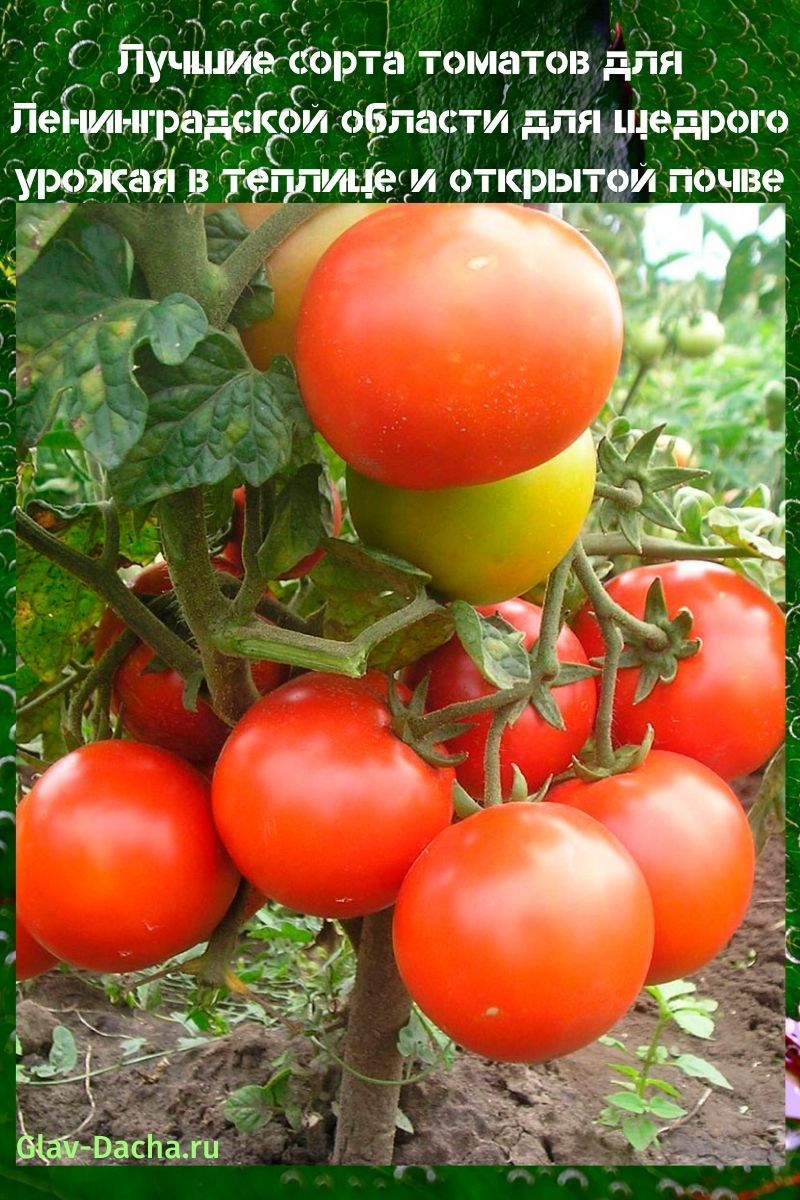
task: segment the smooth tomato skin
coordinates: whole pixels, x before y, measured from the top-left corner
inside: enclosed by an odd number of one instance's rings
[[[612,731],[617,745],[642,742],[649,723],[655,731],[654,748],[674,751],[704,763],[727,781],[756,770],[779,748],[785,733],[785,620],[779,607],[760,589],[730,569],[710,562],[686,561],[634,568],[610,580],[607,592],[626,610],[642,618],[648,589],[655,578],[660,576],[671,618],[683,607],[690,609],[694,619],[690,636],[700,638],[703,646],[696,655],[679,663],[676,679],[670,684],[658,683],[648,698],[633,704],[639,668],[625,668],[618,674]],[[589,604],[582,609],[573,626],[589,658],[604,654],[601,634]]]
[[[245,491],[243,486],[233,491],[234,508],[230,540],[221,551],[222,558],[228,562],[240,573],[243,569],[241,548],[244,531],[244,513]],[[282,580],[297,579],[304,578],[324,556],[325,550],[319,547],[303,558],[290,570],[278,577]],[[332,536],[337,537],[341,531],[343,520],[343,510],[338,488],[334,485],[331,490],[332,512]]]
[[[686,358],[706,358],[722,345],[725,339],[724,326],[713,312],[705,311],[697,319],[683,318],[677,323],[675,331],[675,341],[678,351]]]
[[[377,911],[393,903],[405,873],[419,852],[451,820],[452,769],[432,768],[391,732],[389,711],[375,682],[311,673],[282,686],[251,708],[231,734],[218,760],[212,784],[214,819],[229,853],[248,880],[265,895],[300,912],[329,917],[357,916]]]
[[[646,976],[653,945],[653,907],[642,874],[625,848],[596,821],[561,805],[520,803],[487,808],[442,832],[422,853],[403,881],[394,915],[394,951],[401,977],[422,1011],[459,1044],[479,1055],[504,1061],[537,1062],[571,1053],[609,1030],[633,1002]]]
[[[500,744],[501,782],[504,796],[509,796],[513,780],[512,764],[516,763],[526,778],[530,792],[537,790],[549,776],[565,770],[591,734],[596,711],[596,685],[591,677],[557,689],[553,693],[566,726],[564,732],[552,728],[530,704],[513,725],[506,727]],[[456,637],[419,660],[405,673],[409,684],[413,686],[430,673],[426,707],[428,711],[491,694],[495,689],[485,679]],[[471,718],[473,728],[446,743],[449,752],[455,754],[466,752],[468,757],[456,767],[457,780],[473,797],[483,798],[485,789],[484,754],[492,713],[487,711]],[[542,610],[520,598],[478,609],[484,616],[499,615],[524,634],[524,646],[530,651],[539,636]],[[572,631],[565,627],[560,631],[555,650],[560,661],[587,664],[586,655]]]
[[[365,543],[411,561],[431,574],[431,587],[448,597],[479,605],[507,600],[539,583],[557,565],[578,535],[592,503],[596,472],[595,450],[591,432],[587,429],[575,442],[552,459],[522,474],[476,486],[423,491],[388,487],[347,468],[348,507],[357,532]]]
[[[547,214],[517,205],[479,204],[389,205],[344,233],[320,260],[306,288],[297,329],[296,360],[302,395],[314,423],[333,448],[359,473],[391,487],[422,489],[472,486],[525,472],[563,451],[589,426],[607,397],[619,365],[622,343],[622,311],[614,278],[600,254],[577,230]]]
[[[45,772],[17,808],[17,895],[20,917],[37,941],[57,957],[77,967],[100,972],[122,972],[152,966],[206,939],[227,910],[240,880],[213,826],[208,783],[186,762],[158,748],[117,740],[93,743],[68,754]]]
[[[203,697],[198,697],[195,711],[186,710],[183,703],[184,681],[178,672],[169,668],[153,670],[151,665],[155,656],[153,649],[139,641],[125,658],[114,676],[112,692],[112,711],[122,714],[122,723],[127,733],[136,740],[161,747],[197,765],[203,764],[217,755],[230,731]],[[130,586],[139,595],[160,595],[171,591],[173,587],[167,563],[162,561],[145,566]],[[263,660],[251,664],[252,677],[258,691],[263,695],[288,679],[289,669],[285,665]],[[112,609],[107,609],[100,621],[95,638],[95,659],[99,658],[126,627]],[[216,570],[235,576],[241,571],[225,558],[218,556],[211,560]]]
[[[316,213],[298,227],[268,256],[267,273],[274,292],[274,307],[270,318],[256,322],[241,331],[242,342],[253,364],[260,370],[266,370],[277,353],[294,358],[296,326],[305,289],[312,272],[322,255],[343,232],[383,206],[375,204],[318,204]],[[252,229],[258,224],[246,210],[262,206],[236,205],[236,209]]]
[[[755,863],[753,839],[745,813],[734,792],[713,771],[691,759],[665,751],[651,751],[644,763],[633,771],[589,783],[573,779],[555,788],[546,799],[582,810],[609,829],[629,851],[638,864],[650,889],[655,915],[655,940],[653,956],[646,982],[652,984],[669,981],[697,971],[720,952],[744,918],[752,891]]]
[[[37,942],[17,915],[15,921],[15,938],[16,980],[20,981],[36,977],[52,969],[59,960]]]

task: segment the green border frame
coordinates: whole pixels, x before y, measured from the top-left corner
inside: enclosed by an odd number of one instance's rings
[[[0,48],[13,98],[54,102],[73,79],[92,79],[97,107],[131,101],[105,54],[135,24],[137,36],[171,36],[175,45],[216,47],[252,44],[257,37],[298,37],[307,29],[318,46],[335,36],[353,48],[469,46],[561,48],[603,36],[607,17],[602,0],[568,0],[536,6],[520,0],[442,0],[422,9],[416,0],[377,0],[340,5],[331,0],[264,0],[227,6],[202,0],[174,0],[169,8],[149,0],[131,9],[121,0],[84,5],[81,0],[16,0],[0,11]],[[685,60],[683,77],[636,77],[633,101],[640,107],[784,107],[795,120],[798,114],[797,0],[631,0],[613,7],[630,49],[681,49]],[[744,1198],[785,1191],[800,1178],[800,1155],[778,1170],[690,1166],[671,1168],[434,1168],[233,1168],[241,1196],[319,1191],[347,1195],[381,1185],[385,1192],[481,1198],[534,1188],[538,1196],[645,1197],[670,1195],[669,1180],[709,1193],[718,1187]],[[788,136],[721,140],[709,144],[650,140],[645,149],[648,166],[779,166],[786,178],[782,195],[740,198],[785,201],[788,227],[788,483],[791,515],[800,497],[800,390],[798,370],[798,162],[790,157]],[[0,1109],[0,1179],[57,1196],[101,1196],[111,1185],[120,1197],[188,1192],[214,1196],[231,1186],[226,1174],[140,1175],[144,1168],[126,1166],[109,1181],[86,1166],[67,1172],[39,1166],[35,1173],[13,1166],[13,1044],[5,1040],[14,1020],[13,974],[7,968],[0,973],[3,1105]],[[13,671],[13,556],[10,527],[14,465],[11,457],[13,308],[0,306],[0,359],[5,382],[0,394],[0,764],[5,810],[13,809],[12,712],[8,687]],[[788,682],[790,835],[788,908],[790,923],[800,920],[797,786],[800,773],[797,587],[798,547],[796,525],[789,530],[789,603]],[[54,141],[38,135],[15,143],[7,136],[0,152],[3,185],[0,218],[3,254],[13,249],[13,201],[18,197],[12,166],[57,165],[83,155],[96,165],[107,165],[114,154],[98,139],[88,147],[74,135]],[[193,146],[176,140],[164,148],[145,141],[129,149],[139,165],[192,161],[207,167],[264,161],[263,149],[254,144]],[[542,147],[486,141],[480,146],[428,138],[425,165],[469,163],[471,153],[490,164],[542,163]],[[593,101],[542,81],[535,91],[513,90],[511,99],[525,107],[587,106]],[[6,814],[0,834],[0,932],[10,934],[13,862]],[[275,149],[299,162],[336,162],[344,147],[331,136],[322,147],[281,145]],[[225,80],[197,80],[187,89],[190,102],[200,108],[227,102],[232,87]],[[458,104],[491,107],[498,100],[491,82],[462,81]],[[318,82],[312,99],[334,107],[357,102],[359,84],[334,87]],[[547,166],[582,165],[580,143],[549,145]],[[418,146],[401,138],[392,149],[399,166],[417,161]],[[800,998],[800,969],[791,967],[787,995],[794,1011]],[[356,166],[376,153],[374,146],[347,141]],[[605,106],[625,99],[619,87],[609,87],[596,101]],[[422,94],[435,106],[446,103],[432,86],[407,101],[419,105]],[[700,197],[665,196],[660,186],[654,199],[736,199],[721,192]]]

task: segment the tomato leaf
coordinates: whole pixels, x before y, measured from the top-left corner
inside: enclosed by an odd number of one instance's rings
[[[643,1113],[647,1111],[648,1105],[642,1097],[630,1091],[622,1091],[605,1096],[606,1101],[611,1105],[622,1110],[635,1113]]]
[[[23,453],[36,444],[62,410],[84,447],[106,468],[116,467],[145,430],[148,399],[133,372],[135,350],[149,341],[155,358],[173,364],[181,362],[208,329],[202,308],[190,297],[177,294],[158,302],[129,297],[132,261],[128,244],[109,226],[98,224],[83,229],[79,245],[59,239],[29,269],[19,290],[18,317],[18,439]]]
[[[519,683],[528,682],[531,677],[531,662],[524,645],[524,635],[499,616],[483,617],[471,606],[463,601],[455,601],[451,606],[457,635],[461,643],[486,680],[499,689],[508,689]]]
[[[650,1113],[665,1120],[672,1120],[685,1115],[686,1111],[684,1108],[663,1096],[656,1096],[651,1098],[649,1102]]]
[[[323,538],[332,533],[332,506],[330,498],[330,485],[320,464],[310,463],[303,465],[281,490],[276,501],[272,523],[258,555],[259,566],[265,578],[274,579],[293,568],[306,556],[315,550]]]
[[[218,264],[224,262],[237,247],[251,232],[244,223],[234,207],[230,206],[216,211],[205,217],[208,256],[211,262]],[[237,301],[230,317],[231,324],[240,329],[271,316],[274,309],[274,292],[269,282],[266,267],[262,266],[257,271]]]
[[[216,484],[237,470],[246,482],[259,487],[289,463],[295,429],[307,427],[307,419],[288,360],[275,361],[268,372],[260,373],[251,366],[241,346],[229,335],[214,331],[197,344],[191,355],[181,365],[160,364],[151,353],[143,352],[139,381],[150,399],[147,426],[140,440],[110,477],[114,493],[129,506],[145,505],[180,490],[200,485]]]
[[[28,203],[17,206],[16,239],[16,271],[18,280],[31,267],[46,246],[72,214],[75,205],[64,201],[51,203]]]

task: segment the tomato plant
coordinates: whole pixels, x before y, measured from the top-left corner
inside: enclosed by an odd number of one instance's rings
[[[562,783],[546,799],[581,810],[606,826],[630,852],[643,873],[653,901],[655,920],[655,943],[646,982],[661,983],[693,973],[721,951],[739,925],[750,901],[755,863],[753,840],[741,803],[728,786],[713,771],[691,759],[665,751],[652,751],[637,769],[588,783],[578,779]]]
[[[541,581],[565,554],[582,527],[592,501],[595,478],[595,454],[591,432],[585,431],[574,443],[547,462],[526,472],[488,484],[421,491],[388,487],[348,468],[347,477],[348,504],[355,529],[366,543],[409,561],[431,573],[431,586],[446,596],[481,605],[510,599]]]
[[[389,710],[372,684],[312,673],[285,685],[253,706],[237,726],[219,757],[212,784],[214,818],[226,847],[245,877],[268,897],[306,914],[349,917],[374,912],[392,904],[406,871],[421,849],[450,821],[452,769],[431,767],[391,731]]]
[[[212,822],[208,784],[192,767],[162,749],[123,741],[106,741],[80,747],[50,767],[21,802],[17,811],[18,904],[21,919],[41,945],[67,963],[97,971],[129,971],[156,964],[208,938],[232,900],[239,877],[224,850]]]
[[[490,807],[440,834],[419,857],[403,883],[394,914],[394,946],[399,970],[413,998],[427,1016],[464,1047],[492,1059],[534,1062],[570,1053],[606,1032],[632,1004],[648,970],[653,948],[653,910],[645,880],[629,853],[600,823],[565,806],[524,804]]]
[[[525,778],[530,791],[535,791],[551,776],[565,770],[580,751],[591,733],[596,709],[596,687],[593,679],[588,677],[557,689],[554,696],[566,728],[559,730],[549,724],[530,703],[515,721],[504,730],[500,744],[501,786],[506,797],[510,792],[513,780],[512,764],[516,764]],[[427,708],[433,710],[491,694],[494,690],[456,637],[422,659],[408,671],[409,682],[415,685],[428,674]],[[484,797],[484,755],[492,713],[486,710],[470,719],[471,728],[448,741],[447,746],[454,755],[466,753],[467,758],[456,766],[457,779],[473,797]],[[479,611],[486,616],[497,614],[515,628],[523,632],[525,649],[531,650],[539,637],[542,610],[519,598],[496,605],[482,607]],[[560,661],[587,665],[586,655],[573,632],[564,626],[559,634],[555,649]]]
[[[514,205],[392,205],[350,228],[323,256],[308,283],[297,329],[296,358],[302,393],[314,423],[338,453],[359,473],[392,487],[423,489],[474,485],[525,472],[563,451],[586,429],[606,399],[619,364],[622,339],[621,308],[613,276],[597,251],[580,233],[546,214]]]
[[[647,698],[634,703],[640,667],[623,668],[618,675],[614,709],[614,737],[619,744],[641,742],[649,725],[653,727],[656,748],[675,751],[704,763],[728,780],[758,769],[776,751],[784,736],[785,621],[779,607],[755,585],[728,568],[710,562],[690,561],[636,567],[610,580],[607,589],[613,599],[634,616],[643,617],[648,590],[656,578],[661,579],[669,615],[673,618],[682,607],[693,613],[691,636],[702,640],[698,654],[679,662],[675,679],[669,683],[659,682]],[[590,604],[584,607],[573,626],[589,658],[603,655],[602,637]]]
[[[16,977],[18,981],[33,978],[52,969],[57,964],[58,959],[38,943],[17,915],[15,921],[15,949]]]

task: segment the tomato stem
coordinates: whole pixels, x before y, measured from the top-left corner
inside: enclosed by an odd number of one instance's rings
[[[576,574],[593,607],[598,620],[602,624],[602,618],[610,618],[627,634],[646,643],[653,650],[665,649],[669,642],[668,634],[657,625],[638,619],[615,602],[603,585],[590,563],[585,546],[579,542],[575,546],[574,562]]]
[[[82,725],[84,711],[88,701],[95,691],[109,686],[119,666],[138,640],[135,634],[129,629],[120,633],[102,655],[94,667],[90,670],[72,696],[64,724],[64,735],[67,746],[70,750],[84,744]]]
[[[332,1160],[334,1164],[355,1163],[383,1166],[392,1161],[395,1133],[395,1123],[402,1079],[403,1062],[397,1046],[397,1036],[411,1014],[411,1001],[397,970],[392,947],[392,908],[364,917],[359,942],[356,978],[351,1000],[344,1060],[347,1068],[342,1077],[336,1135]],[[380,1085],[367,1080],[381,1080]]]
[[[220,297],[218,310],[214,315],[213,324],[224,324],[241,293],[271,253],[300,225],[312,217],[317,210],[315,204],[285,205],[266,219],[241,242],[220,266],[225,279],[225,289]]]
[[[107,567],[63,542],[46,530],[21,509],[16,509],[17,536],[28,545],[81,581],[106,601],[115,612],[166,664],[179,672],[186,680],[200,668],[199,659],[195,651],[155,615],[130,588],[126,587],[113,568]]]
[[[502,737],[509,720],[513,706],[507,704],[494,712],[487,735],[484,756],[484,802],[487,807],[501,804],[503,800],[502,790],[500,753]]]
[[[620,405],[617,411],[617,415],[622,416],[634,398],[650,368],[651,364],[643,362],[640,362],[633,380],[627,394]]]
[[[662,561],[679,560],[705,560],[760,557],[758,551],[750,547],[726,545],[694,545],[663,538],[645,536],[641,538],[642,554],[638,556],[644,559],[657,559]],[[633,552],[630,542],[621,534],[588,534],[582,540],[584,549],[589,556],[610,558],[618,556],[630,556]]]

